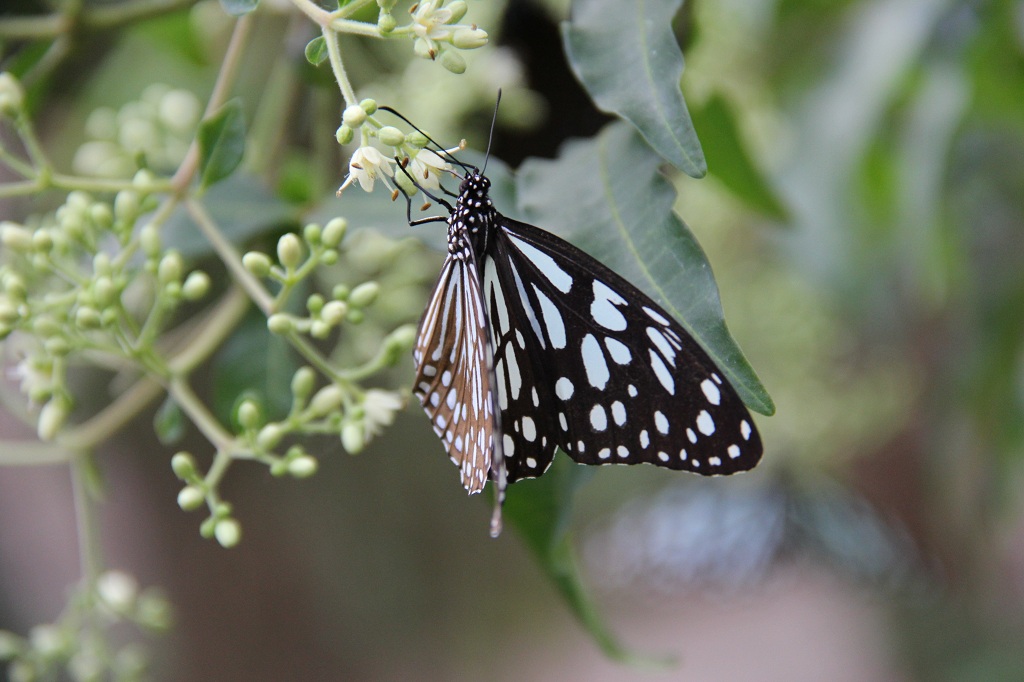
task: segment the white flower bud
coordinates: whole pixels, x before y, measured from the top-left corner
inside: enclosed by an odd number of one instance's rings
[[[372,281],[359,284],[350,294],[348,300],[353,307],[362,308],[372,304],[377,298],[380,292],[380,285]]]
[[[277,253],[279,262],[288,269],[295,269],[301,262],[303,251],[301,241],[295,233],[287,233],[280,238],[277,245]]]
[[[454,74],[460,74],[464,73],[467,67],[465,59],[457,52],[449,49],[442,52],[439,61],[444,68]]]
[[[334,248],[338,246],[346,234],[348,223],[346,219],[338,217],[328,221],[321,235],[321,240],[324,245],[330,248]]]
[[[309,409],[313,417],[322,417],[334,411],[340,407],[343,401],[344,395],[341,389],[335,384],[330,384],[320,389],[314,396],[309,405]]]
[[[177,502],[180,508],[184,511],[192,511],[200,508],[205,501],[205,496],[202,490],[197,486],[190,485],[183,488],[179,493],[177,497]]]
[[[248,272],[257,277],[266,277],[270,272],[272,265],[270,258],[265,253],[251,251],[244,254],[242,260],[243,265]]]
[[[231,548],[235,546],[240,542],[241,536],[241,526],[235,519],[229,518],[217,520],[214,530],[214,535],[220,545],[225,548]]]
[[[68,416],[70,407],[66,398],[58,395],[51,398],[41,409],[37,425],[37,432],[41,441],[48,441],[54,438]]]
[[[383,126],[378,132],[378,139],[384,144],[393,147],[397,147],[403,144],[405,140],[405,135],[398,129],[392,126]]]
[[[452,44],[459,49],[474,49],[482,47],[488,43],[488,35],[486,31],[478,28],[469,28],[463,27],[455,30],[452,37]]]
[[[345,109],[342,116],[343,123],[353,129],[359,128],[365,121],[367,117],[366,111],[358,105],[352,105]]]
[[[316,459],[308,455],[304,455],[291,460],[288,465],[288,471],[294,478],[305,478],[314,475],[318,468],[318,463]]]

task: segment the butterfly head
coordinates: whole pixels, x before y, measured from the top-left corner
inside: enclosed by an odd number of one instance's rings
[[[460,186],[460,200],[475,202],[487,203],[488,195],[491,184],[489,179],[477,168],[470,168],[467,172]]]

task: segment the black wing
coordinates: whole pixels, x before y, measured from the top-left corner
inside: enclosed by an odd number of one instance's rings
[[[667,312],[631,284],[576,247],[536,227],[503,217],[482,264],[485,301],[488,307],[496,363],[505,363],[496,373],[509,482],[541,474],[551,462],[556,444],[578,462],[588,464],[633,464],[642,462],[709,475],[728,474],[753,468],[762,456],[762,443],[748,410],[705,351]]]

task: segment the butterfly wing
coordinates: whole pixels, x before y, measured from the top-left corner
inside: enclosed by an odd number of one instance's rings
[[[420,324],[414,355],[416,366],[415,392],[431,420],[435,432],[442,441],[452,461],[459,467],[463,485],[471,493],[481,492],[491,469],[492,440],[494,429],[493,403],[483,305],[477,268],[472,258],[459,259],[449,255],[443,265],[439,279]]]
[[[728,474],[753,468],[761,458],[763,446],[748,410],[705,351],[666,311],[631,284],[576,247],[539,228],[503,217],[484,266],[485,296],[504,300],[509,322],[493,342],[496,350],[510,349],[524,336],[518,378],[498,376],[499,389],[511,392],[501,403],[501,419],[515,447],[505,449],[510,482],[522,477],[539,475],[550,462],[555,443],[580,464],[632,464],[642,462],[709,475]],[[517,422],[523,428],[529,418],[536,427],[536,439],[514,431]],[[517,400],[511,393],[516,382],[521,384]],[[487,283],[500,282],[501,291]]]

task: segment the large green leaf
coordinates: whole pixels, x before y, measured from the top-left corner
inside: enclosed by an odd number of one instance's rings
[[[724,97],[716,94],[706,102],[704,106],[693,111],[693,119],[700,132],[709,160],[709,172],[718,179],[738,198],[752,208],[780,221],[788,219],[786,208],[748,154],[740,135],[733,113]]]
[[[755,411],[768,415],[774,414],[774,404],[727,329],[716,284],[709,263],[694,236],[672,209],[677,194],[671,184],[657,172],[661,161],[632,128],[620,122],[607,126],[596,138],[567,142],[556,161],[529,159],[519,170],[517,186],[518,203],[530,222],[571,240],[653,297],[697,339],[728,378],[746,404]]]
[[[707,166],[680,88],[684,64],[683,56],[672,30],[672,21],[683,0],[574,0],[570,20],[562,25],[564,47],[571,67],[598,107],[607,112],[616,114],[632,123],[648,142],[664,159],[689,175],[699,178],[706,174]]]
[[[595,472],[594,468],[575,464],[566,457],[557,457],[554,463],[542,478],[518,482],[509,493],[504,509],[505,518],[517,530],[561,595],[604,653],[610,658],[635,665],[662,665],[662,661],[637,655],[626,649],[607,626],[590,597],[582,581],[569,528],[573,497],[582,484]]]

